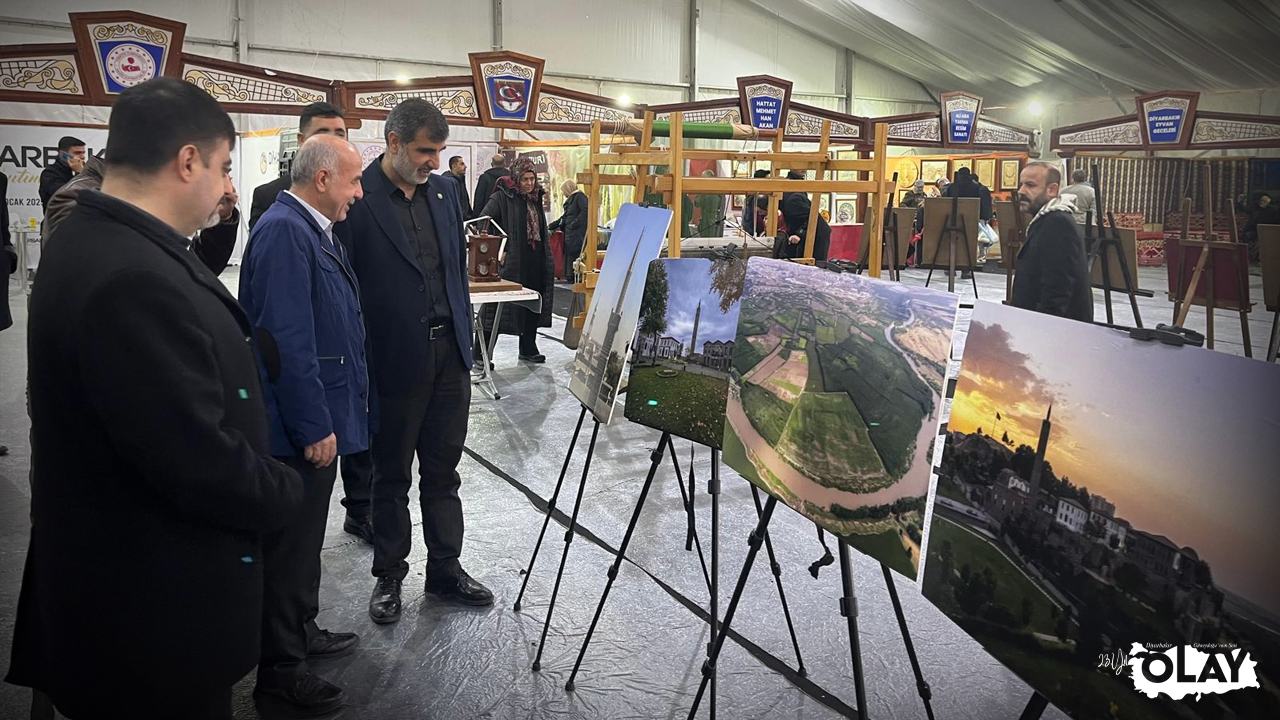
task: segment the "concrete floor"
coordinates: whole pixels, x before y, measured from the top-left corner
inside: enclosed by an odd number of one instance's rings
[[[580,407],[566,389],[573,353],[548,337],[539,344],[549,363],[537,368],[516,362],[514,338],[499,342],[496,372],[501,401],[475,393],[466,453],[460,467],[468,523],[464,566],[496,592],[497,604],[488,610],[458,610],[422,597],[424,549],[416,539],[401,622],[377,627],[366,618],[372,548],[341,532],[340,488],[334,494],[323,556],[320,626],[361,633],[362,647],[354,656],[316,665],[317,672],[347,689],[348,705],[335,717],[347,718],[676,718],[685,716],[697,686],[708,627],[695,611],[709,600],[697,556],[684,550],[685,518],[669,460],[658,474],[635,536],[572,694],[563,688],[630,515],[658,433],[621,418],[601,428],[572,548],[540,672],[530,672],[564,538],[562,525],[552,524],[519,614],[511,609],[543,517],[540,509],[552,493]],[[839,568],[828,567],[814,580],[805,569],[822,554],[811,524],[786,508],[778,508],[771,528],[809,678],[800,679],[774,586],[762,557],[749,581],[735,625],[742,638],[727,642],[719,667],[719,714],[736,718],[835,718],[854,703],[848,637],[839,609]],[[913,584],[900,578],[897,584],[938,718],[1016,718],[1031,692],[922,597]],[[7,670],[13,620],[29,530],[28,427],[24,398],[26,306],[14,283],[9,290],[16,326],[0,335],[0,441],[11,449],[0,461],[0,675]],[[854,553],[869,711],[874,718],[923,718],[924,714],[878,565]],[[723,611],[747,548],[744,541],[756,521],[748,484],[724,467],[721,507],[721,607]],[[699,447],[695,460],[697,522],[705,548],[710,539],[709,452]],[[21,717],[29,703],[30,691],[0,684],[0,718]],[[1239,325],[1219,321],[1218,350],[1241,353]],[[254,718],[251,676],[236,688],[236,718]],[[1168,322],[1172,306],[1160,298],[1140,300],[1145,321]],[[576,454],[558,507],[568,512],[581,469],[582,449]],[[1271,316],[1258,312],[1250,324],[1256,356],[1263,352]],[[1003,299],[1003,276],[978,274],[982,298]],[[1142,268],[1143,287],[1163,288],[1163,268]],[[962,348],[969,313],[962,310],[955,346]],[[691,444],[675,441],[687,473]],[[905,281],[923,285],[924,272],[904,272]],[[1196,309],[1188,326],[1203,329],[1204,313]],[[238,275],[233,267],[222,278],[234,289]],[[1131,322],[1127,306],[1117,311],[1117,323]],[[971,302],[972,285],[956,287]],[[562,319],[547,334],[560,337]],[[1065,717],[1051,707],[1045,717]]]

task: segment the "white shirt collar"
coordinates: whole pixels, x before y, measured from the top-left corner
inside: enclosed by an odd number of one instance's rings
[[[332,241],[332,227],[333,223],[319,211],[309,204],[299,196],[290,190],[284,191],[298,201],[312,216],[317,222],[324,234]]]

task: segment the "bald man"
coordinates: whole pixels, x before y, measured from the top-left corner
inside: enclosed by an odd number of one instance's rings
[[[573,275],[572,264],[581,254],[586,234],[589,209],[588,199],[573,180],[564,180],[561,189],[565,197],[562,216],[552,223],[549,229],[553,232],[558,229],[564,231],[564,252],[565,256],[564,275],[570,279]]]
[[[472,217],[479,217],[482,209],[489,199],[497,186],[498,178],[510,175],[507,156],[499,153],[492,156],[490,161],[491,167],[477,179],[476,190],[472,207]]]
[[[333,633],[316,627],[321,550],[339,456],[367,451],[369,445],[368,402],[369,378],[365,355],[365,332],[356,280],[341,243],[333,241],[333,225],[346,219],[348,209],[363,196],[361,155],[348,141],[333,135],[320,135],[302,144],[291,165],[291,188],[282,191],[251,232],[240,278],[239,299],[256,330],[261,378],[270,426],[272,455],[302,475],[307,492],[300,511],[282,529],[264,537],[264,591],[262,641],[255,699],[264,710],[308,714],[328,712],[343,705],[344,691],[310,672],[308,660],[342,657],[354,651],[359,639],[354,633]]]

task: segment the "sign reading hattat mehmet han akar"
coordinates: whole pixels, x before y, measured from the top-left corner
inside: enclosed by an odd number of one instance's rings
[[[745,119],[754,127],[763,130],[778,130],[783,128],[786,121],[792,86],[791,82],[770,76],[761,76],[738,78],[739,94],[742,104],[741,110]]]

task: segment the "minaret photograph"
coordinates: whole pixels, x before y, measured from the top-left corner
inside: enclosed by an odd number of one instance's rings
[[[692,358],[696,353],[698,332],[701,316],[702,304],[700,300],[696,309],[691,341],[690,342],[687,357]]]
[[[1051,421],[1052,403],[1050,403],[1044,419],[1043,419],[1030,480],[1030,497],[1033,503],[1038,496],[1047,446],[1052,425]]]

